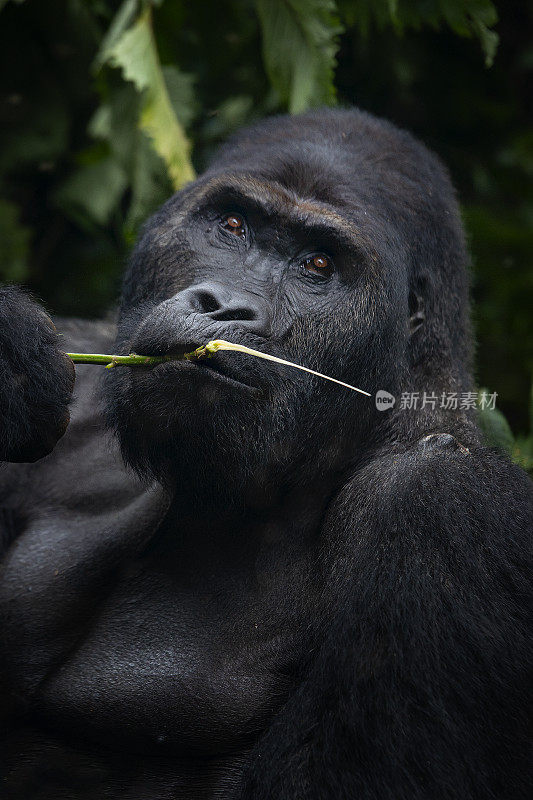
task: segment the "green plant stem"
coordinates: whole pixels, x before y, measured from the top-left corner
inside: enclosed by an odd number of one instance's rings
[[[182,356],[145,356],[133,354],[126,356],[91,354],[80,354],[66,353],[75,363],[102,364],[109,368],[117,366],[154,366],[161,363],[176,360],[198,360],[205,357],[209,357],[219,350],[240,352],[287,366],[292,367],[337,384],[354,391],[370,397],[370,393],[339,380],[311,369],[257,350],[223,340],[212,340],[205,345],[199,347],[195,350]]]
[[[73,362],[81,364],[93,364],[106,365],[107,368],[118,366],[153,366],[171,360],[175,360],[174,356],[164,356],[160,357],[131,354],[127,356],[100,354],[66,353]]]

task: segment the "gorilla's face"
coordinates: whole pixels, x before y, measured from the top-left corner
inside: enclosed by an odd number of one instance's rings
[[[293,361],[373,392],[380,388],[392,389],[407,337],[408,300],[401,244],[353,190],[349,203],[346,199],[346,177],[316,165],[309,168],[308,180],[291,182],[291,155],[282,157],[272,169],[213,170],[169,201],[148,225],[136,249],[125,284],[119,332],[118,351],[157,355],[186,353],[213,339],[226,339]],[[378,424],[373,400],[303,373],[237,353],[219,352],[209,360],[168,362],[151,369],[111,370],[111,415],[120,433],[126,459],[138,469],[207,492],[208,486],[240,493],[246,488],[309,480],[342,468],[356,457],[362,436],[367,442]]]

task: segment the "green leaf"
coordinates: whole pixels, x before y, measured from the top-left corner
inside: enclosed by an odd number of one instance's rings
[[[128,175],[131,178],[140,131],[138,125],[141,98],[132,84],[119,81],[117,86],[113,85],[108,94],[108,100],[94,116],[90,124],[91,132],[97,137],[102,138],[108,142],[112,155]]]
[[[485,55],[485,65],[488,67],[492,66],[496,53],[499,41],[499,37],[497,33],[489,29],[481,20],[474,18],[472,21],[472,27],[479,39]]]
[[[225,139],[231,133],[241,126],[250,121],[254,105],[253,98],[248,95],[236,95],[226,99],[218,106],[213,114],[207,118],[203,125],[202,132],[205,139],[209,141],[220,141]]]
[[[126,175],[130,191],[128,195],[129,205],[126,211],[123,233],[128,243],[133,243],[139,224],[156,210],[172,193],[172,187],[164,161],[156,152],[146,134],[137,126],[141,98],[132,84],[120,81],[118,85],[109,88],[107,102],[102,105],[93,116],[89,124],[89,131],[92,136],[105,142],[111,155]]]
[[[96,163],[83,166],[71,175],[55,194],[56,203],[62,208],[64,212],[83,227],[90,227],[95,224],[103,226],[107,223],[118,204],[128,184],[127,177],[120,165],[111,156]]]
[[[183,73],[175,66],[165,66],[161,69],[171,105],[177,118],[183,127],[187,128],[194,118],[198,110],[198,105],[194,88],[194,75]]]
[[[98,108],[90,120],[87,129],[90,136],[96,139],[108,140],[111,136],[111,111],[110,104],[106,103]]]
[[[25,281],[28,275],[28,259],[32,235],[30,229],[19,222],[19,210],[16,205],[4,199],[0,199],[0,280],[19,283]]]
[[[387,0],[387,5],[390,18],[394,25],[398,28],[400,27],[400,24],[398,16],[398,4],[399,0]]]
[[[529,420],[530,428],[529,433],[531,438],[533,439],[533,382],[530,389],[529,406]]]
[[[0,0],[0,11],[6,6],[9,1],[10,0]],[[21,4],[26,1],[24,0],[11,0],[14,2],[18,4]]]
[[[307,108],[335,102],[334,72],[336,62],[335,57],[338,46],[337,37],[343,31],[337,19],[334,0],[254,0],[262,30],[263,42],[263,59],[270,82],[279,94],[281,102],[286,105],[291,113],[297,113]]]
[[[498,43],[498,35],[489,28],[498,22],[497,12],[491,0],[446,0],[440,3],[443,17],[454,32],[461,36],[467,36],[476,35],[480,41],[485,57],[486,66],[490,66],[493,62]]]
[[[513,450],[513,459],[530,472],[533,468],[533,436],[526,437],[520,436],[516,438]]]
[[[494,447],[503,450],[511,455],[515,444],[515,440],[511,429],[504,415],[497,408],[491,409],[486,408],[482,409],[478,409],[478,422],[484,436],[487,446]],[[480,390],[480,392],[484,391],[488,394],[487,390]]]
[[[0,173],[8,172],[24,164],[51,164],[56,162],[67,149],[69,137],[69,124],[68,109],[63,99],[55,91],[42,97],[24,98],[24,115],[21,126],[3,131],[4,138],[0,152]]]
[[[485,62],[488,67],[493,63],[499,39],[497,34],[491,29],[498,21],[497,11],[491,0],[419,0],[410,3],[404,0],[337,0],[342,19],[350,26],[356,26],[366,38],[373,24],[379,31],[392,24],[398,34],[408,29],[420,30],[425,26],[438,29],[445,23],[458,35],[464,37],[476,36],[480,41],[485,57]]]
[[[93,65],[94,69],[98,70],[109,59],[112,48],[116,45],[120,38],[133,21],[138,10],[139,6],[139,0],[124,0],[118,11],[113,19],[107,32],[103,39]]]
[[[138,131],[130,179],[131,185],[131,200],[125,225],[125,234],[128,241],[133,242],[140,224],[160,206],[168,197],[170,188],[164,174],[164,164],[152,147],[147,137],[142,131]]]
[[[152,29],[151,12],[148,7],[141,15],[132,27],[128,28],[107,50],[104,57],[110,65],[121,69],[125,79],[132,82],[142,97],[139,126],[150,138],[156,151],[164,160],[174,189],[179,189],[188,182],[194,179],[194,172],[190,159],[190,144],[174,111],[169,95],[160,63]]]

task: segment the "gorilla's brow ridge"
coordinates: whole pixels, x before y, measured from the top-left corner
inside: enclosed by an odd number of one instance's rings
[[[310,198],[303,198],[275,181],[263,181],[253,176],[241,175],[225,175],[214,177],[194,192],[183,211],[185,214],[200,203],[205,202],[224,190],[234,191],[264,210],[268,214],[284,212],[289,220],[302,225],[302,213],[311,218],[311,225],[324,227],[325,223],[337,234],[348,240],[371,262],[377,262],[375,249],[369,239],[357,226],[330,207]]]

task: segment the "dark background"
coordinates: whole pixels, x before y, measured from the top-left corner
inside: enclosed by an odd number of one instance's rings
[[[294,3],[334,41],[335,26],[341,25],[334,82],[339,104],[356,104],[411,130],[445,160],[458,190],[472,252],[474,316],[478,342],[477,383],[498,393],[498,403],[516,435],[528,433],[528,406],[533,367],[533,135],[531,124],[533,89],[532,3],[513,0],[496,3],[499,21],[494,24],[494,5],[486,0],[455,0],[398,2],[358,0],[333,3],[328,0],[298,0]],[[97,316],[114,304],[124,263],[141,221],[173,191],[166,167],[137,125],[139,91],[109,64],[98,70],[94,61],[115,14],[124,4],[110,0],[0,0],[0,281],[23,283],[44,301],[52,314]],[[128,2],[136,15],[151,7],[156,48],[162,64],[174,68],[165,74],[173,107],[193,145],[192,160],[200,172],[214,147],[234,128],[262,115],[287,109],[287,100],[266,67],[259,4],[249,0]],[[489,68],[476,29],[475,12],[500,36],[494,62]],[[461,29],[460,11],[473,25]]]

